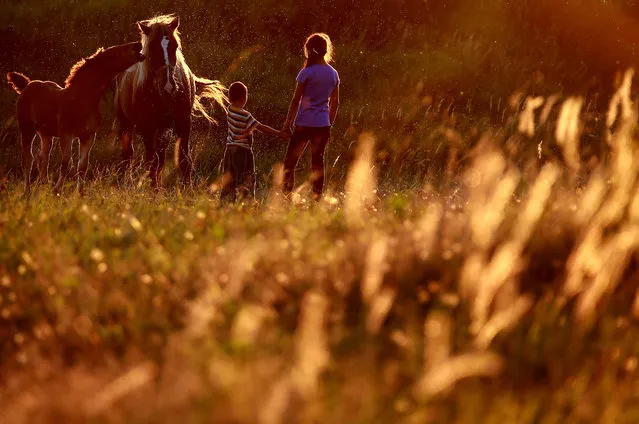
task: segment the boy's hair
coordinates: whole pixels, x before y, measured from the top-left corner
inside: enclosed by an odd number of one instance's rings
[[[304,66],[304,68],[316,63],[320,58],[324,58],[327,63],[333,62],[333,45],[329,36],[324,33],[314,33],[307,38],[304,47],[304,52],[306,59]]]
[[[246,85],[239,81],[236,81],[230,85],[228,93],[229,100],[232,102],[246,98],[248,91]]]

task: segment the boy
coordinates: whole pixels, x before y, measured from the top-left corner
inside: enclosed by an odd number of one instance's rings
[[[221,194],[221,199],[235,201],[237,197],[255,197],[255,175],[254,158],[252,149],[253,139],[253,131],[257,131],[286,139],[287,134],[260,123],[249,112],[244,109],[248,99],[248,91],[246,86],[238,81],[230,85],[228,95],[230,103],[227,113],[228,134],[226,144],[226,148],[223,162],[224,174],[224,184]]]

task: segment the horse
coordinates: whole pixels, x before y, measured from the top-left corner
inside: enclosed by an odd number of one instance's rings
[[[178,29],[179,25],[179,17],[169,14],[138,22],[145,60],[134,65],[117,78],[115,99],[116,117],[114,123],[122,148],[122,157],[124,168],[129,167],[132,161],[133,153],[132,139],[135,130],[141,135],[145,148],[145,159],[150,168],[151,185],[159,188],[162,184],[162,172],[165,160],[165,152],[168,140],[166,135],[169,130],[174,129],[179,149],[178,160],[184,186],[189,186],[191,182],[192,164],[190,149],[191,117],[202,116],[211,123],[217,123],[207,111],[202,102],[205,98],[224,107],[226,101],[225,88],[220,82],[198,77],[191,71],[184,58]]]
[[[82,59],[73,66],[65,82],[64,88],[52,81],[31,80],[23,74],[16,72],[10,72],[6,75],[8,83],[19,95],[16,108],[18,124],[21,136],[22,160],[22,167],[25,174],[25,195],[29,195],[32,182],[33,153],[32,148],[36,133],[40,136],[41,144],[38,161],[38,169],[41,180],[48,181],[48,169],[53,137],[59,137],[62,158],[59,176],[53,190],[57,194],[62,187],[70,170],[72,140],[77,137],[80,142],[80,157],[78,165],[78,190],[83,192],[83,182],[88,166],[89,154],[95,139],[97,128],[101,121],[99,102],[117,75],[145,58],[141,52],[142,45],[139,41],[111,47],[106,49],[100,47],[93,55]]]

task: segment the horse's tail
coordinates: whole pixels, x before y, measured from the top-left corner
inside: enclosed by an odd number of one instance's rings
[[[28,77],[21,73],[15,72],[7,72],[6,76],[8,83],[13,89],[15,91],[19,94],[22,92],[31,81]]]
[[[196,85],[196,93],[199,92],[195,97],[193,108],[193,116],[201,116],[212,123],[216,123],[216,121],[208,112],[202,102],[203,99],[210,100],[224,108],[228,101],[226,94],[227,89],[218,80],[211,80],[193,75]]]

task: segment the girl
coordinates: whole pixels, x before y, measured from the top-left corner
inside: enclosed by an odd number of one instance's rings
[[[289,194],[294,186],[294,168],[309,141],[311,145],[312,173],[311,179],[314,199],[319,200],[323,191],[324,177],[324,152],[330,136],[331,129],[337,114],[339,103],[339,86],[340,82],[338,72],[329,64],[333,59],[333,45],[328,35],[323,33],[315,33],[307,38],[304,48],[304,52],[306,59],[304,66],[297,76],[297,84],[282,131],[291,132],[294,122],[294,129],[288,146],[284,164],[284,193]]]

